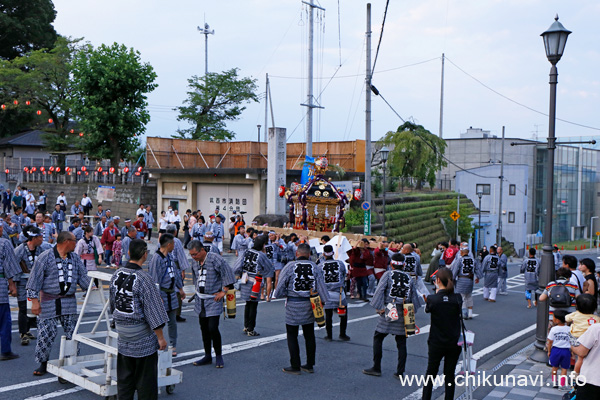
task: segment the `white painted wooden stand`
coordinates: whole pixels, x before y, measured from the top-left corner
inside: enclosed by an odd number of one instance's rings
[[[70,382],[94,393],[107,398],[116,398],[117,392],[117,373],[116,369],[118,333],[110,327],[111,317],[109,306],[109,291],[102,288],[102,282],[110,282],[112,274],[96,271],[89,271],[88,275],[92,280],[97,278],[100,282],[98,290],[92,290],[93,282],[89,287],[74,331],[72,340],[67,340],[64,334],[61,338],[59,357],[57,360],[50,360],[47,365],[47,370],[58,377],[61,383]],[[168,394],[173,394],[175,385],[182,382],[182,372],[172,368],[172,346],[166,351],[159,351],[158,362],[158,388],[165,387]],[[91,305],[100,305],[102,309],[91,331],[84,333],[80,332],[81,323],[85,314],[95,312],[87,310]],[[97,354],[82,356],[77,355],[78,344],[83,344],[102,351]],[[100,326],[107,329],[99,331]]]

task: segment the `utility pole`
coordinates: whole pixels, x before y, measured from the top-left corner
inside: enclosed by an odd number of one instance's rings
[[[505,129],[505,125],[502,128],[501,153],[501,166],[499,179],[500,181],[499,198],[498,221],[497,238],[496,243],[501,247],[502,233],[502,213],[503,191],[503,187],[504,155],[504,149]]]
[[[268,73],[266,73],[266,77],[265,96],[265,107],[264,128],[264,143],[268,142],[268,117],[269,91],[269,82]]]
[[[313,142],[312,138],[313,124],[313,108],[324,108],[314,104],[313,85],[314,41],[314,7],[325,11],[325,9],[317,5],[313,4],[313,0],[304,0],[301,2],[308,6],[309,18],[308,56],[307,103],[302,105],[307,107],[306,126],[306,156],[312,157],[312,147]]]
[[[367,3],[366,39],[366,69],[365,82],[366,86],[365,91],[366,102],[365,113],[365,183],[364,189],[365,195],[365,201],[372,206],[371,185],[371,172],[372,154],[371,131],[371,81],[372,77],[371,64],[371,3]],[[370,209],[364,212],[364,234],[370,235],[371,231],[371,211]]]
[[[446,54],[442,53],[441,74],[441,89],[440,94],[441,92],[440,101],[440,110],[439,131],[439,137],[442,138],[443,136],[443,113],[444,91],[444,69],[445,55]]]
[[[199,25],[197,28],[200,33],[205,35],[205,75],[207,75],[208,71],[208,35],[210,34],[214,35],[215,31],[214,30],[210,30],[210,27],[206,22],[203,29]]]

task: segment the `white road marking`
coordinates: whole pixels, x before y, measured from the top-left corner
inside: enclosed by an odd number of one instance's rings
[[[496,350],[509,343],[513,342],[520,337],[533,331],[536,329],[536,324],[534,324],[522,330],[517,332],[510,336],[481,350],[473,355],[473,360],[479,360],[484,356]],[[423,387],[414,392],[404,398],[403,400],[417,400],[422,398]],[[456,373],[462,369],[463,361],[459,361],[456,368]],[[435,384],[433,390],[437,389],[439,387]]]
[[[287,334],[280,334],[251,340],[244,341],[222,346],[223,354],[228,354],[250,349],[284,340],[287,338]],[[16,384],[4,387],[0,387],[0,393],[24,388],[48,384],[56,382],[56,377],[44,379]],[[69,389],[56,391],[28,398],[25,400],[43,400],[61,396],[65,394],[75,393],[84,389],[80,387],[76,387]],[[178,354],[177,360],[186,357],[203,355],[205,353],[203,349]],[[348,320],[348,323],[353,323],[365,321],[379,317],[376,313],[375,315],[366,316]],[[194,363],[194,359],[177,361],[172,364],[174,368]],[[430,329],[430,324],[420,328],[420,333],[409,337],[414,337],[428,333]],[[339,326],[339,322],[335,322],[332,326]],[[317,328],[314,330],[321,330],[326,328]],[[298,335],[302,335],[301,331]]]

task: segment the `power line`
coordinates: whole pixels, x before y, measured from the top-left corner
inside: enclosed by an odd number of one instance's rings
[[[517,101],[512,99],[505,95],[497,91],[484,83],[472,75],[467,72],[456,64],[446,56],[445,58],[455,67],[460,71],[484,87],[492,92],[505,99],[511,102],[529,110],[538,114],[548,117],[548,114],[541,111],[535,109]],[[578,123],[558,118],[555,119],[568,124],[569,124],[593,130],[600,131],[600,128],[598,128]]]
[[[373,65],[371,69],[371,75],[375,69],[375,67],[378,57],[379,52],[384,30],[387,14],[389,4],[389,0],[387,0],[386,3],[383,19],[382,26],[376,51],[376,54],[374,60]]]

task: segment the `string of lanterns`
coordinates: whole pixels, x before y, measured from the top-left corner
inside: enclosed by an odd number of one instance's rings
[[[66,167],[65,172],[70,175],[72,171],[78,175],[82,175],[88,176],[90,172],[96,175],[100,174],[105,176],[114,174],[117,170],[113,167],[110,167],[107,171],[100,167],[89,172],[87,166],[82,166],[78,171],[77,168]],[[51,175],[54,173],[60,173],[62,169],[58,166],[51,166],[47,167],[43,166],[39,167],[40,168],[34,166],[32,167],[26,166],[22,168],[24,173],[32,174],[39,171],[44,175]],[[138,166],[134,173],[135,176],[140,176],[143,171],[143,166]],[[123,170],[124,175],[125,174],[129,173],[130,169],[126,166]],[[8,176],[12,171],[7,167],[4,172]],[[13,174],[17,172],[17,170],[13,170]]]

